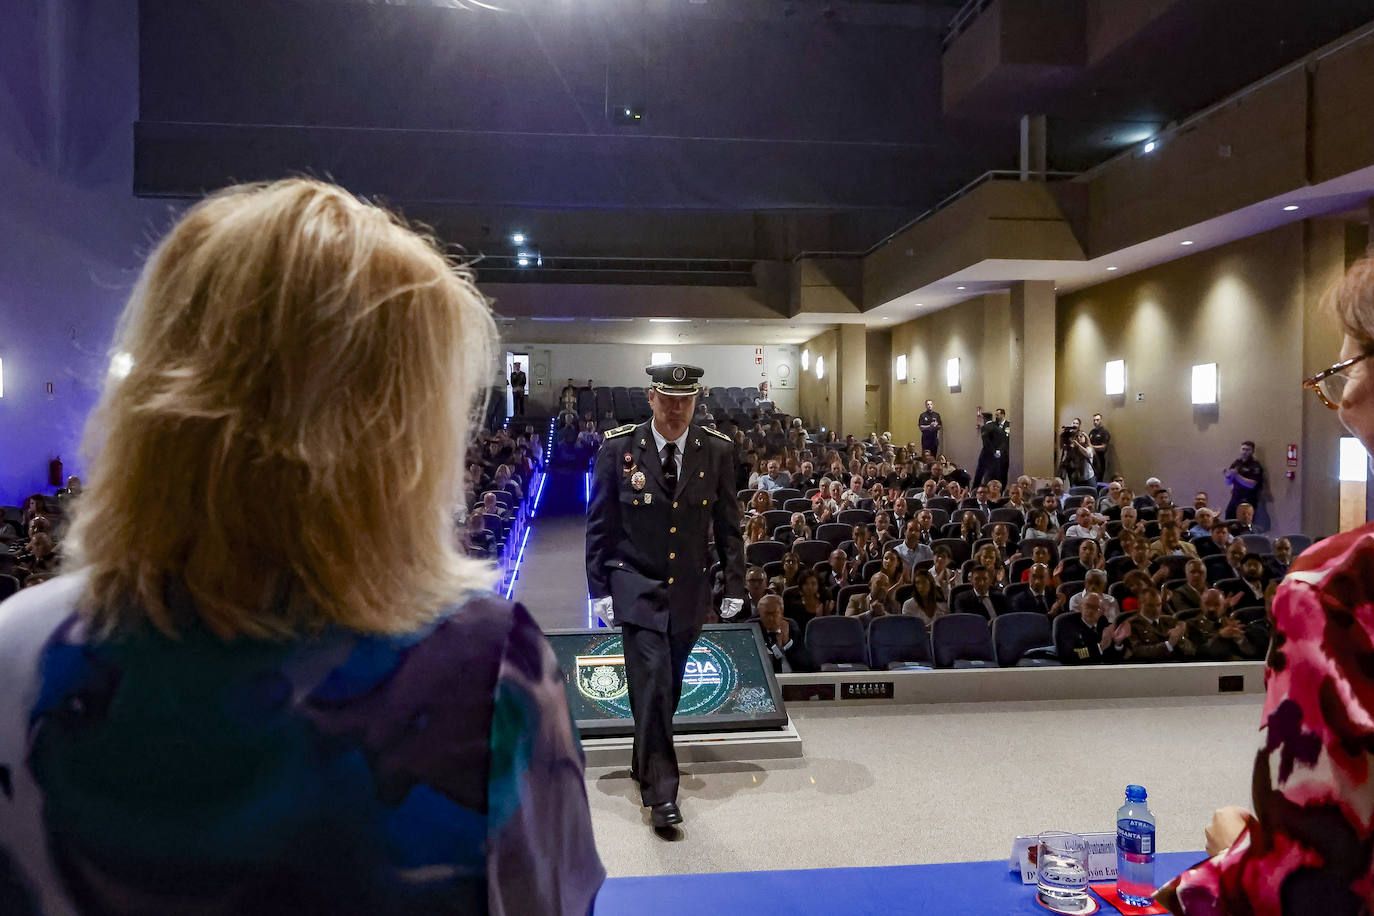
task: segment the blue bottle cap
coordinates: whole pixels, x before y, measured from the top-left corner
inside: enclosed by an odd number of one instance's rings
[[[1126,800],[1130,802],[1143,802],[1147,800],[1147,792],[1144,787],[1137,785],[1127,785],[1125,794]]]

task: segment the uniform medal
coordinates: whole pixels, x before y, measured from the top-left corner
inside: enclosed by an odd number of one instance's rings
[[[642,471],[635,471],[631,476],[630,481],[632,488],[637,491],[643,490],[646,482],[646,477]]]

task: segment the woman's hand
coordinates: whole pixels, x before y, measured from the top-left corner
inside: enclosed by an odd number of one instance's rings
[[[1205,830],[1206,844],[1206,851],[1209,857],[1214,856],[1230,847],[1239,837],[1254,816],[1247,809],[1237,806],[1227,806],[1217,809],[1214,813],[1211,821]]]

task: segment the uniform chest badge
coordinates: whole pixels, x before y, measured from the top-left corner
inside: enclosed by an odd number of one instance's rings
[[[630,481],[632,488],[636,491],[642,491],[646,483],[646,477],[642,471],[635,471],[631,476]]]
[[[652,502],[652,493],[644,493],[644,501],[645,505],[650,505]]]

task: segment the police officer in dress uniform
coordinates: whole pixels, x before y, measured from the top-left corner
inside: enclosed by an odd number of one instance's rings
[[[720,616],[725,621],[743,619],[744,551],[735,485],[734,444],[725,434],[692,423],[701,369],[681,364],[649,366],[652,421],[608,430],[595,460],[587,525],[587,575],[589,592],[600,620],[622,628],[630,704],[635,724],[632,771],[656,829],[682,822],[677,804],[678,772],[671,721],[681,696],[686,661],[712,608],[708,534],[714,532],[715,554],[723,567],[725,584]]]

